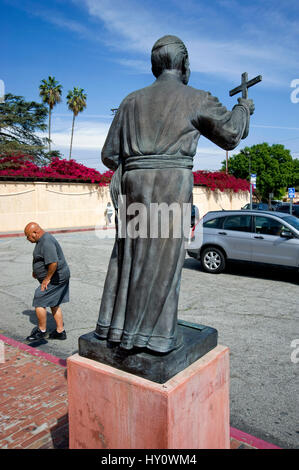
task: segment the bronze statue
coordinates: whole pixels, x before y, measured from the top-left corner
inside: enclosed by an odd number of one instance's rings
[[[190,74],[188,52],[183,42],[175,36],[164,36],[155,43],[152,50],[152,71],[156,79],[152,85],[129,94],[122,102],[114,118],[102,151],[102,162],[115,172],[111,186],[111,194],[114,205],[118,209],[118,195],[125,195],[127,205],[138,202],[149,208],[150,204],[177,203],[181,207],[191,202],[193,183],[193,160],[200,135],[204,136],[225,150],[233,150],[248,133],[250,116],[254,111],[253,100],[239,98],[237,103],[230,112],[214,97],[208,92],[187,86]],[[166,354],[177,347],[177,314],[181,273],[185,256],[183,229],[180,237],[136,238],[117,236],[108,268],[95,334],[97,338],[118,343],[123,349],[142,348]],[[125,225],[132,221],[132,215],[127,215]]]

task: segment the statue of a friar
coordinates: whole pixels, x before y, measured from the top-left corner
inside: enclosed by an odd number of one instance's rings
[[[204,136],[225,150],[233,150],[248,133],[250,116],[254,111],[253,100],[241,98],[230,112],[210,93],[187,86],[190,74],[188,53],[184,44],[178,37],[169,35],[161,38],[154,44],[151,55],[152,71],[156,79],[152,85],[129,94],[122,102],[114,118],[102,151],[102,161],[109,168],[115,171],[110,189],[113,201],[117,210],[119,195],[125,196],[127,206],[138,202],[148,209],[146,217],[150,217],[150,205],[165,203],[169,205],[176,203],[182,207],[191,202],[193,185],[193,160],[200,135]],[[117,234],[107,273],[95,334],[97,338],[115,342],[123,349],[146,348],[150,351],[165,353],[177,348],[177,315],[181,273],[185,256],[185,241],[182,227],[181,237],[122,237]],[[132,215],[126,214],[125,225],[132,221]]]

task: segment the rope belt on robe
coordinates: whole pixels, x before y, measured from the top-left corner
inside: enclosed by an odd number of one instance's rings
[[[124,161],[120,163],[111,180],[110,187],[110,193],[113,204],[116,210],[118,209],[118,197],[122,194],[121,189],[121,185],[123,173],[127,171],[139,169],[166,169],[179,168],[192,170],[193,166],[193,157],[191,156],[158,155],[143,155],[141,156],[135,156],[127,157]]]

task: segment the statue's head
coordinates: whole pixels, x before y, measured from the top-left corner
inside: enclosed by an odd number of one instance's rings
[[[182,80],[184,84],[188,83],[190,74],[188,52],[184,43],[177,36],[167,35],[156,41],[152,49],[151,57],[152,67],[152,72],[157,79],[165,70],[179,70],[182,74]]]

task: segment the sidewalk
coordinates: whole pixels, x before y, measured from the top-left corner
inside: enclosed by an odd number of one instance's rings
[[[68,449],[68,413],[66,369],[66,361],[1,335],[0,337],[0,449]],[[231,449],[273,449],[277,447],[235,429],[231,427]]]
[[[0,364],[0,448],[13,449],[31,449],[68,448],[67,387],[65,361],[60,361],[55,358],[23,344],[0,336],[5,345],[4,352],[5,362]]]
[[[108,227],[104,226],[100,226],[82,227],[84,226],[77,227],[53,228],[49,229],[45,229],[48,233],[55,234],[71,233],[80,232],[85,232],[101,230],[115,229],[115,225],[111,225]],[[13,231],[9,232],[0,232],[0,238],[7,238],[24,237],[24,231]]]

